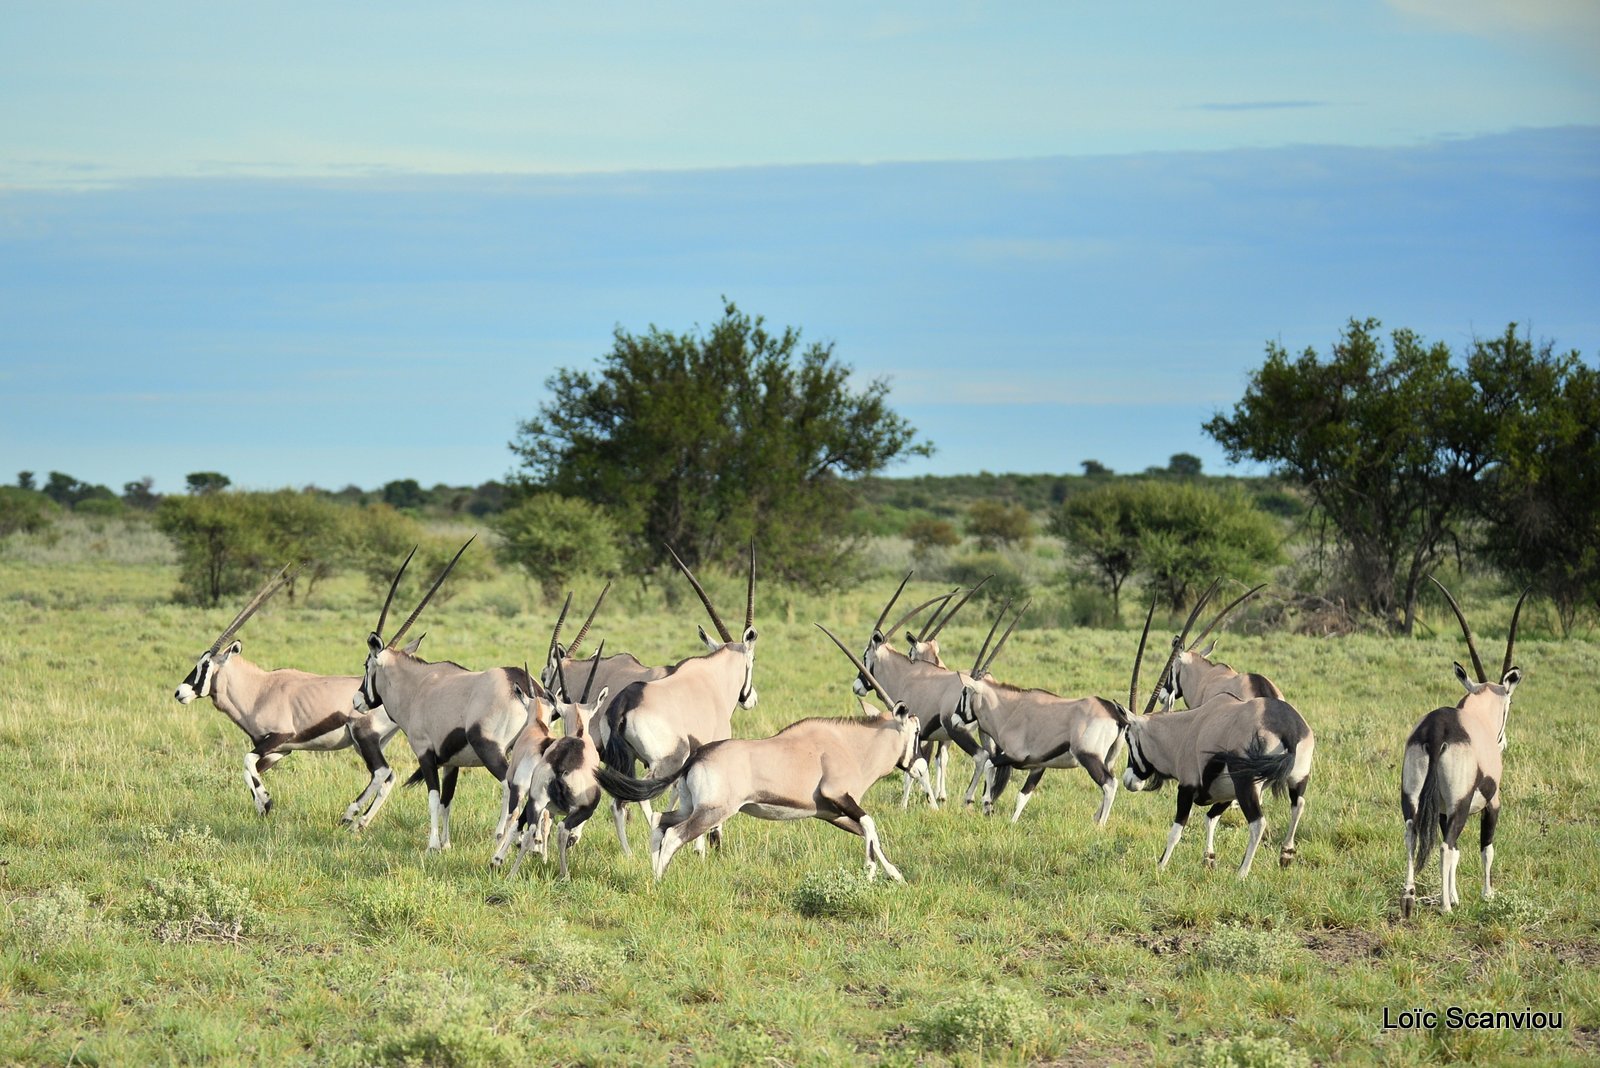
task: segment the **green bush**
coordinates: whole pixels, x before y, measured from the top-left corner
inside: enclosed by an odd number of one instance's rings
[[[64,885],[47,889],[35,896],[18,901],[12,906],[13,928],[19,943],[34,949],[50,949],[88,938],[99,929],[100,923],[87,896],[75,886]]]
[[[1015,545],[1025,547],[1032,542],[1032,521],[1028,510],[1020,505],[985,499],[974,502],[967,511],[967,533],[976,538],[980,551],[992,551],[1002,547]]]
[[[547,598],[557,597],[579,575],[614,576],[621,568],[620,534],[617,525],[604,509],[586,501],[551,493],[538,493],[526,498],[491,521],[502,542],[496,554],[503,564],[520,568],[539,585]]]
[[[1307,1054],[1295,1048],[1284,1039],[1274,1036],[1262,1037],[1245,1035],[1224,1039],[1208,1039],[1192,1054],[1187,1063],[1192,1068],[1310,1068],[1310,1059]]]
[[[970,1050],[979,1052],[1008,1047],[1027,1053],[1036,1048],[1043,1039],[1048,1022],[1047,1014],[1029,994],[1006,987],[990,987],[973,984],[959,997],[935,1006],[912,1024],[911,1033],[917,1043],[926,1048],[947,1052]]]
[[[872,904],[875,887],[863,869],[842,867],[831,871],[809,873],[793,891],[793,904],[802,915],[813,917],[836,917],[860,915],[868,912]]]
[[[953,524],[947,520],[924,516],[911,521],[904,529],[904,536],[911,542],[914,555],[924,559],[935,548],[952,548],[960,543],[960,536]]]
[[[586,940],[571,932],[565,921],[557,916],[544,920],[527,945],[516,955],[516,959],[526,965],[532,977],[548,989],[562,993],[590,991],[603,984],[608,977],[617,973],[623,962],[621,954],[608,948]]]
[[[1210,936],[1195,948],[1193,962],[1199,968],[1244,974],[1274,974],[1280,972],[1292,962],[1297,945],[1282,932],[1251,928],[1229,923],[1220,925]]]
[[[0,539],[15,533],[39,533],[49,528],[60,510],[59,506],[42,493],[10,486],[0,486]]]
[[[979,598],[993,604],[1001,604],[1008,600],[1016,600],[1018,604],[1028,596],[1029,588],[1021,570],[997,552],[977,552],[954,558],[945,569],[945,579],[969,588],[986,577],[992,576],[979,593]]]
[[[198,496],[171,496],[163,499],[156,512],[156,527],[171,538],[179,555],[180,579],[178,597],[181,601],[209,606],[217,605],[222,598],[251,591],[271,565],[262,510],[254,495],[217,492]]]
[[[249,890],[223,882],[210,872],[151,878],[130,908],[130,919],[150,930],[162,942],[218,941],[237,942],[259,922],[259,915]]]

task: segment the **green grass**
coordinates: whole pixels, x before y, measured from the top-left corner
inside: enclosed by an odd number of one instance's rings
[[[1236,815],[1223,820],[1217,870],[1204,870],[1198,818],[1165,873],[1156,871],[1174,797],[1121,794],[1105,830],[1089,823],[1099,796],[1083,772],[1051,772],[1019,825],[956,808],[899,810],[899,781],[884,781],[865,800],[907,884],[858,891],[840,871],[862,866],[860,842],[819,823],[730,822],[721,855],[681,854],[658,885],[642,857],[622,858],[606,818],[592,820],[564,885],[536,861],[512,881],[486,867],[500,789],[481,771],[462,775],[450,853],[427,856],[424,796],[399,790],[373,828],[358,839],[335,824],[366,778],[354,753],[292,755],[266,779],[276,807],[258,819],[240,779],[245,738],[208,703],[179,707],[171,692],[232,612],[173,605],[174,568],[156,549],[81,546],[0,558],[0,1063],[832,1064],[1193,1063],[1587,1062],[1600,1055],[1600,848],[1591,807],[1600,781],[1591,691],[1600,642],[1523,639],[1517,659],[1527,672],[1512,713],[1496,871],[1501,900],[1480,902],[1475,820],[1464,841],[1463,910],[1399,921],[1398,754],[1407,731],[1425,711],[1458,697],[1449,663],[1463,654],[1455,639],[1224,637],[1229,661],[1273,674],[1318,732],[1317,761],[1294,869],[1262,863],[1243,885],[1232,874],[1246,837]],[[735,716],[740,735],[764,735],[801,716],[850,713],[849,667],[811,623],[860,639],[894,581],[886,576],[861,591],[824,598],[765,586],[758,593],[758,709]],[[245,654],[263,665],[355,674],[380,600],[361,581],[331,580],[309,606],[274,602],[244,628]],[[538,660],[554,611],[522,580],[503,575],[428,609],[426,654],[475,666]],[[1136,631],[1019,630],[1000,663],[1005,678],[1074,694],[1125,695]],[[694,653],[698,606],[682,592],[619,584],[596,627],[610,644],[659,661]],[[1562,1032],[1383,1032],[1382,1009],[1453,1006],[1563,1011]],[[975,614],[941,636],[956,663],[970,658],[985,629]],[[735,577],[707,576],[713,595],[734,614],[742,592]],[[389,751],[403,777],[415,763],[399,738]],[[955,757],[951,792],[964,789],[969,763]],[[1273,803],[1269,835],[1281,835],[1285,810]]]

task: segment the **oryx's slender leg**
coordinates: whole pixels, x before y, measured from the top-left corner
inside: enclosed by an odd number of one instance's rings
[[[1280,866],[1287,867],[1293,863],[1296,854],[1295,835],[1306,806],[1306,792],[1310,776],[1296,784],[1291,784],[1287,792],[1290,803],[1290,815],[1288,829],[1280,851]]]
[[[519,815],[516,835],[507,835],[496,854],[497,858],[501,857],[515,838],[518,848],[517,854],[508,873],[508,879],[516,875],[526,855],[533,845],[544,814],[542,809],[538,807],[534,799],[530,798]]]
[[[1163,868],[1167,865],[1189,817],[1196,794],[1196,788],[1189,786],[1179,786],[1177,792],[1177,801],[1174,821],[1170,830],[1165,849],[1158,863],[1158,868]]]
[[[876,831],[875,822],[849,793],[831,794],[824,783],[821,792],[822,796],[859,827],[859,832],[865,840],[867,872],[869,879],[876,877],[877,867],[880,862],[885,872],[897,882],[904,882],[903,876],[889,860],[884,852]]]
[[[1216,857],[1214,842],[1214,838],[1216,827],[1221,817],[1231,806],[1232,802],[1222,802],[1210,807],[1207,811],[1205,817],[1206,840],[1205,845],[1204,864],[1209,869],[1215,867]]]
[[[348,807],[341,821],[345,825],[351,825],[354,830],[359,830],[369,824],[387,798],[395,777],[385,758],[382,739],[373,731],[364,732],[352,730],[352,735],[357,749],[362,758],[370,776],[369,784]]]
[[[1407,867],[1401,905],[1402,916],[1407,919],[1411,916],[1416,898],[1415,882],[1416,876],[1415,858],[1417,835],[1414,819],[1408,818],[1405,822],[1404,841]]]
[[[1443,828],[1441,847],[1441,863],[1443,911],[1449,912],[1461,902],[1457,879],[1457,873],[1460,857],[1458,842],[1471,811],[1472,792],[1469,791],[1454,807],[1453,811],[1440,817]]]
[[[1102,800],[1093,818],[1095,825],[1103,827],[1109,818],[1116,794],[1118,782],[1117,777],[1110,772],[1105,761],[1099,756],[1093,753],[1084,753],[1079,760],[1092,781],[1101,789]]]
[[[1480,823],[1480,832],[1481,854],[1483,866],[1483,898],[1490,901],[1494,895],[1491,879],[1491,874],[1494,856],[1493,840],[1500,812],[1500,802],[1498,796],[1493,796],[1482,811]]]
[[[258,814],[264,816],[268,814],[272,806],[272,798],[262,785],[262,775],[284,755],[275,751],[277,747],[293,739],[294,734],[280,732],[267,735],[257,740],[255,747],[244,756],[244,774],[247,787],[250,791]]]
[[[595,802],[569,813],[562,822],[557,833],[560,878],[566,881],[570,878],[568,869],[567,856],[569,848],[578,841],[582,826],[594,812],[598,804],[598,797]]]
[[[521,769],[506,775],[503,785],[503,810],[493,834],[493,840],[497,847],[491,861],[491,866],[497,866],[505,853],[500,846],[509,840],[508,836],[514,823],[521,813],[525,797],[525,788],[521,781]]]
[[[450,808],[456,788],[460,769],[456,765],[445,766],[441,775],[441,786],[439,810],[441,849],[451,849],[450,822]]]
[[[1018,797],[1016,807],[1011,822],[1015,823],[1019,820],[1033,793],[1046,770],[1045,768],[1041,767],[1031,770],[1023,784]]]
[[[1243,861],[1237,874],[1241,880],[1248,875],[1256,851],[1265,832],[1266,822],[1261,803],[1261,782],[1242,776],[1234,776],[1235,795],[1242,814],[1248,823],[1249,837]]]
[[[989,780],[988,789],[985,797],[983,809],[985,815],[992,815],[995,803],[1001,795],[1009,781],[1012,770],[1011,765],[998,766],[992,761],[989,768]]]
[[[947,802],[948,798],[946,784],[946,778],[951,746],[949,742],[939,741],[934,744],[937,758],[936,787],[937,802]]]
[[[985,784],[990,764],[989,756],[986,750],[981,747],[973,754],[974,766],[973,774],[964,798],[964,804],[969,807],[974,803],[980,788]]]
[[[695,810],[685,815],[680,809],[661,815],[653,835],[654,844],[653,867],[656,880],[660,879],[672,857],[682,845],[697,839],[732,815],[735,810],[727,806],[714,806]]]
[[[419,771],[428,790],[430,833],[427,849],[435,852],[441,848],[439,824],[440,808],[440,778],[436,754],[431,749],[418,754]]]
[[[627,834],[628,803],[614,797],[611,802],[612,812],[616,830],[622,854],[631,858],[632,853]]]
[[[1408,746],[1404,753],[1402,767],[1401,808],[1405,826],[1406,877],[1401,903],[1402,916],[1409,919],[1416,901],[1416,874],[1417,848],[1422,829],[1416,824],[1429,761],[1425,749],[1419,746]]]

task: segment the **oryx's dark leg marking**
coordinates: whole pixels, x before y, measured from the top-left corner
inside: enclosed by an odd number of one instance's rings
[[[991,765],[995,770],[984,801],[984,811],[986,815],[992,814],[994,805],[1004,791],[1011,775],[1012,765],[1006,762],[1003,754],[995,753]]]
[[[244,762],[246,783],[259,814],[265,816],[271,811],[272,799],[263,786],[261,777],[283,754],[275,752],[280,746],[294,742],[294,734],[287,732],[275,732],[254,740],[256,744],[246,756]]]
[[[483,765],[497,780],[505,781],[508,765],[505,751],[493,740],[484,737],[481,726],[475,724],[468,732],[468,743]]]
[[[1310,778],[1309,774],[1298,783],[1290,783],[1287,792],[1290,808],[1289,826],[1280,853],[1280,865],[1286,867],[1292,864],[1296,854],[1295,837],[1300,821],[1305,809],[1305,797]]]
[[[1017,822],[1047,769],[1042,766],[1031,769],[1021,788],[1012,820],[1013,823]]]
[[[429,798],[430,834],[428,846],[429,851],[441,849],[440,820],[441,784],[438,755],[434,750],[430,749],[418,754],[418,769],[414,778],[420,778],[427,786]]]
[[[1460,903],[1460,895],[1456,880],[1459,857],[1458,841],[1471,813],[1471,805],[1476,789],[1468,791],[1452,809],[1441,816],[1442,832],[1441,854],[1445,903],[1446,908],[1452,908]]]
[[[1249,838],[1244,858],[1238,873],[1241,878],[1248,874],[1255,854],[1265,830],[1265,820],[1261,804],[1261,783],[1245,774],[1234,774],[1233,779],[1236,801],[1249,827]]]
[[[386,760],[383,750],[383,740],[377,731],[352,724],[351,733],[355,745],[365,764],[370,776],[368,785],[348,807],[342,821],[345,825],[354,823],[357,830],[368,825],[386,800],[395,777]]]
[[[1232,806],[1232,801],[1216,803],[1208,809],[1205,817],[1206,825],[1205,864],[1207,868],[1214,868],[1216,859],[1214,840],[1215,828],[1222,815]]]
[[[1181,784],[1177,790],[1176,811],[1165,849],[1157,865],[1164,868],[1169,861],[1189,817],[1197,792],[1195,787]]]
[[[1102,827],[1109,817],[1117,788],[1117,779],[1108,769],[1105,759],[1098,754],[1086,752],[1079,756],[1079,762],[1091,779],[1102,792],[1102,801],[1094,816],[1094,822]],[[1112,750],[1117,745],[1115,739],[1112,744]]]
[[[571,811],[563,821],[558,832],[558,851],[561,879],[570,878],[567,863],[567,853],[570,845],[574,844],[583,825],[595,811],[598,804],[598,796],[594,802]]]
[[[1493,842],[1500,813],[1500,801],[1496,793],[1496,785],[1493,780],[1485,780],[1488,799],[1481,814],[1480,823],[1480,845],[1483,868],[1483,895],[1485,899],[1492,899],[1494,892],[1492,886],[1491,876],[1494,854]]]
[[[881,863],[886,873],[897,881],[904,881],[898,870],[887,858],[877,834],[875,824],[872,818],[852,795],[846,792],[836,794],[829,790],[824,780],[819,791],[823,798],[843,815],[859,826],[861,835],[866,841],[866,859],[869,878],[876,875],[877,866]],[[844,826],[837,820],[829,820],[839,826]]]

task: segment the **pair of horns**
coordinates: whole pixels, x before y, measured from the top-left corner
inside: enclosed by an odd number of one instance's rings
[[[604,640],[602,639],[595,655],[589,676],[583,689],[582,694],[577,703],[581,705],[588,703],[590,696],[600,664],[603,658]],[[555,658],[557,681],[562,699],[571,701],[570,692],[565,679],[560,656]]]
[[[1185,650],[1189,635],[1202,610],[1220,586],[1222,579],[1216,579],[1204,592],[1188,616],[1181,634],[1175,637],[1169,657],[1157,679],[1164,680],[1181,652]],[[1130,709],[1138,702],[1138,679],[1155,606],[1156,600],[1153,596],[1141,637],[1130,684]],[[1146,716],[1152,712],[1156,703],[1159,686],[1153,690],[1144,709]],[[1213,621],[1213,626],[1234,607],[1230,606]]]
[[[286,565],[257,591],[212,644],[209,650],[210,654],[215,655],[229,639],[233,637],[242,626],[252,615],[295,577],[304,566],[303,562],[299,564]]]
[[[933,640],[977,591],[993,576],[987,576],[972,587],[947,613],[943,612],[943,605],[947,604],[959,589],[926,601],[905,613],[896,623],[884,630],[883,623],[915,571],[908,571],[897,589],[881,612],[874,625],[874,633],[891,635],[929,606],[940,604],[916,638],[919,643]]]
[[[817,627],[822,630],[849,659],[852,664],[856,667],[862,678],[866,679],[887,709],[892,712],[897,709],[898,703],[892,699],[884,688],[872,674],[861,660],[821,623],[816,623]]]
[[[1018,611],[1012,621],[990,654],[989,645],[996,631],[1013,603],[1014,599],[1009,599],[997,615],[975,661],[971,676],[976,679],[982,678],[988,671],[1027,610],[1031,605],[1031,600],[1027,602]]]
[[[725,644],[735,642],[734,638],[720,617],[703,587],[670,544],[666,546],[676,564],[691,584],[708,613],[719,635]],[[752,537],[749,552],[749,567],[747,589],[747,608],[744,627],[747,632],[753,624],[754,612],[755,542]]]
[[[418,605],[386,644],[388,648],[394,648],[414,623],[459,560],[466,549],[477,538],[475,534],[465,542],[446,566]],[[381,640],[383,628],[401,578],[418,549],[414,546],[397,572],[393,581],[374,632]]]
[[[1476,648],[1472,633],[1463,612],[1449,590],[1431,574],[1430,579],[1443,593],[1459,622],[1466,640],[1478,681],[1483,684],[1489,681],[1482,661]],[[1508,636],[1503,665],[1500,674],[1501,680],[1513,665],[1513,652],[1520,616],[1520,610],[1532,587],[1528,586],[1522,593],[1515,607]]]
[[[612,583],[608,581],[581,627],[576,637],[566,651],[567,656],[575,658],[577,651],[586,637],[600,607],[609,591]],[[556,622],[550,642],[547,658],[556,656],[560,633],[571,604],[573,594],[569,592]]]

